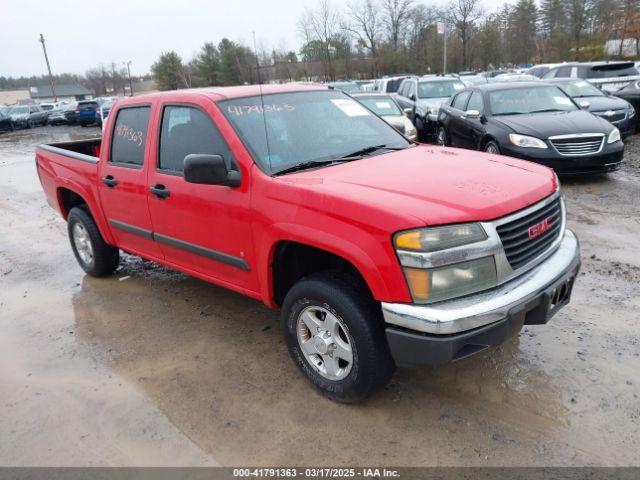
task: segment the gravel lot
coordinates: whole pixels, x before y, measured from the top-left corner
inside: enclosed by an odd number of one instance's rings
[[[568,223],[582,241],[583,266],[571,303],[545,326],[527,327],[504,346],[444,367],[400,370],[386,390],[361,406],[337,405],[316,394],[291,363],[282,340],[277,313],[250,299],[127,255],[114,278],[87,278],[76,263],[67,240],[66,225],[46,203],[34,169],[33,154],[35,144],[98,135],[98,128],[46,127],[0,136],[0,465],[233,465],[250,464],[435,466],[448,465],[640,465],[640,337],[638,317],[640,310],[640,137],[629,139],[623,168],[609,175],[563,180],[568,209]]]

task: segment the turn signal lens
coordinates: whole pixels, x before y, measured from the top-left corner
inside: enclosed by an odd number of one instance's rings
[[[414,301],[425,301],[429,299],[430,289],[430,272],[427,270],[411,268],[405,268],[404,271]]]
[[[397,249],[430,252],[446,249],[477,242],[485,240],[487,236],[484,230],[480,224],[461,224],[448,226],[422,229],[399,233],[395,237],[395,245]]]

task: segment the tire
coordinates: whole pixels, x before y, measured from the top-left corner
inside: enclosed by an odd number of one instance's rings
[[[77,260],[83,270],[88,274],[95,277],[104,277],[112,274],[118,266],[119,262],[119,250],[111,245],[106,244],[100,233],[96,224],[92,217],[88,212],[85,207],[73,207],[70,211],[67,219],[68,233],[72,249]]]
[[[85,127],[87,127],[87,124],[86,123],[82,123],[81,121],[80,126],[84,128]]]
[[[441,125],[438,129],[437,132],[436,140],[439,145],[444,146],[449,146],[450,144],[450,139],[445,127]]]
[[[322,394],[337,402],[348,403],[361,402],[388,383],[395,369],[394,363],[387,343],[379,304],[372,298],[365,285],[341,272],[324,272],[300,279],[288,292],[283,303],[282,314],[285,341],[294,362],[300,370]],[[312,332],[308,324],[316,325],[316,332]],[[348,352],[350,348],[351,353],[350,362]]]
[[[490,140],[492,141],[487,142],[485,145],[483,150],[488,153],[490,153],[500,155],[500,148],[496,141]]]
[[[426,137],[424,130],[424,125],[422,120],[419,116],[415,116],[415,122],[414,122],[417,132],[417,140],[421,142],[424,142]]]
[[[28,120],[26,126],[27,129],[30,129],[34,128],[34,124],[32,120]]]

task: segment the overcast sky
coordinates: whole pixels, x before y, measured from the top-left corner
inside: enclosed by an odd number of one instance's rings
[[[318,0],[39,0],[0,0],[0,76],[27,76],[47,73],[38,37],[41,32],[45,37],[53,73],[71,72],[80,74],[101,63],[110,66],[111,62],[131,61],[132,75],[146,73],[162,51],[175,50],[185,59],[190,59],[205,41],[217,42],[224,37],[252,46],[252,31],[254,31],[259,45],[297,50],[300,44],[297,23],[305,8],[315,6]],[[498,0],[484,0],[485,7],[490,10],[505,2]],[[344,0],[332,0],[335,6],[345,4]],[[436,3],[428,0],[427,5]]]

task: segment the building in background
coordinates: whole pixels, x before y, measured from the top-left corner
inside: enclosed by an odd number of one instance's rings
[[[58,101],[74,101],[85,100],[93,98],[93,92],[92,92],[83,86],[78,84],[60,84],[55,86]],[[30,87],[29,91],[31,99],[36,102],[52,102],[54,100],[50,85],[39,85]]]

